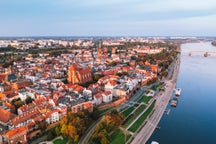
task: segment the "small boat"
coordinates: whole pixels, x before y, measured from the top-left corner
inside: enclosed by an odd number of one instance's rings
[[[171,106],[174,107],[176,107],[178,102],[178,98],[176,97],[174,97],[171,102]]]
[[[151,144],[160,144],[158,142],[154,141],[152,141]]]
[[[175,94],[176,96],[180,96],[181,92],[181,88],[177,88],[176,90],[175,88]]]

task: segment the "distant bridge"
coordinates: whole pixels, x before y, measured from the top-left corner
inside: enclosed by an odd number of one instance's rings
[[[191,50],[193,51],[189,51],[188,54],[190,56],[192,56],[192,53],[203,53],[204,57],[207,57],[211,55],[209,54],[216,54],[216,51],[211,51],[197,50]]]

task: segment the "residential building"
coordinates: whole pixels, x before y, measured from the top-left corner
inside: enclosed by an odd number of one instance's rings
[[[16,128],[12,130],[10,130],[5,134],[6,140],[8,144],[16,144],[20,143],[23,144],[27,144],[27,129],[25,127],[21,126],[21,127]]]
[[[112,102],[112,95],[111,91],[105,91],[107,92],[103,92],[102,95],[103,102],[106,103]]]
[[[76,113],[82,110],[88,110],[89,112],[93,112],[93,103],[91,101],[87,101],[87,102],[80,103],[71,107],[71,109],[72,113]]]
[[[2,108],[0,108],[0,124],[4,126],[7,126],[10,120],[11,120],[16,117],[16,115],[12,113],[11,112],[6,110]]]
[[[94,94],[94,103],[97,105],[103,104],[102,103],[103,100],[102,93],[101,91],[99,94],[98,92],[95,96]]]

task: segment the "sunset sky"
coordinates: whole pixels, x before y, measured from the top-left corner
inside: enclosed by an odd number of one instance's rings
[[[37,0],[0,0],[0,36],[215,36],[216,32],[216,0],[105,0]]]

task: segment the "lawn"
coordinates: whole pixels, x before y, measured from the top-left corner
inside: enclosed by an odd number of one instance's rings
[[[143,102],[147,104],[151,98],[152,97],[144,96],[142,98],[138,100],[139,103]]]
[[[126,117],[127,117],[135,108],[133,106],[126,109],[126,110],[121,113]]]
[[[117,130],[110,136],[111,144],[124,144],[125,142],[125,134],[119,129]],[[127,135],[126,140],[128,140],[131,136],[132,135]]]
[[[130,125],[133,121],[135,118],[136,120],[136,117],[147,107],[144,105],[140,105],[136,110],[131,116],[132,117],[130,117],[124,122],[123,127],[125,127],[125,128]]]
[[[137,131],[137,130],[145,120],[149,114],[150,114],[154,107],[155,103],[155,100],[151,105],[146,111],[146,112],[142,114],[142,116],[138,119],[136,121],[128,130],[133,132]]]
[[[156,91],[158,88],[159,87],[164,84],[162,81],[161,83],[153,85],[151,88],[152,90]]]
[[[120,110],[122,112],[129,108],[129,106],[128,106],[124,107],[124,108]]]
[[[54,141],[54,144],[66,144],[67,140],[65,139],[58,139]]]

